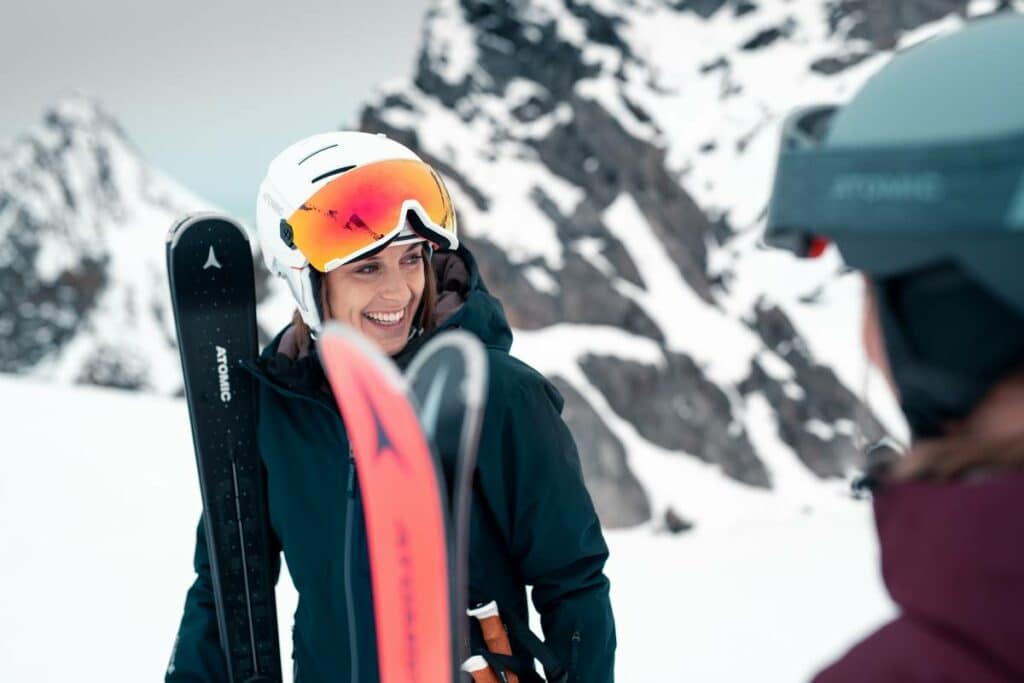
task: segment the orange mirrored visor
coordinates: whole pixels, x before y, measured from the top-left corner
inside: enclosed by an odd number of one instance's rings
[[[401,232],[407,212],[413,211],[420,220],[410,221],[416,231],[442,249],[457,248],[456,221],[449,195],[441,179],[429,165],[421,161],[401,159],[370,163],[345,172],[321,188],[287,219],[293,243],[317,271],[324,272],[355,260],[383,247]]]

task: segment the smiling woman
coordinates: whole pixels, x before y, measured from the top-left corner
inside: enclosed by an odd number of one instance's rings
[[[537,681],[533,660],[540,659],[550,679],[610,683],[614,670],[615,631],[604,568],[608,552],[591,499],[585,487],[575,443],[561,417],[562,397],[543,376],[509,355],[512,335],[499,301],[488,293],[470,252],[457,236],[455,213],[442,178],[410,150],[384,136],[345,132],[313,136],[290,147],[273,160],[258,195],[257,220],[267,268],[287,281],[297,306],[293,320],[264,351],[260,362],[259,449],[267,471],[269,514],[299,597],[294,629],[295,680],[305,683],[340,681],[375,683],[378,679],[372,590],[359,477],[345,429],[329,393],[313,340],[326,320],[342,321],[359,331],[404,368],[430,338],[457,327],[477,336],[487,349],[489,384],[472,496],[468,593],[470,605],[495,603],[509,630],[511,657],[496,660],[476,619],[470,625],[472,651],[509,672],[506,680]],[[205,535],[199,530],[195,563],[197,578],[187,598],[169,682],[224,681]],[[528,634],[527,585],[542,622],[545,643]]]
[[[416,315],[424,320],[430,320],[430,312],[424,304],[436,296],[435,292],[427,289],[428,272],[433,275],[425,266],[424,248],[417,244],[407,245],[401,244],[386,248],[379,254],[332,271],[325,277],[326,313],[329,318],[350,324],[375,342],[389,355],[394,355],[404,347],[409,338]]]
[[[430,263],[431,247],[425,244],[398,244],[386,248],[380,253],[334,270],[324,275],[319,302],[327,318],[347,323],[375,342],[387,354],[393,356],[403,349],[410,338],[433,330],[433,313],[437,298],[437,278]],[[292,320],[300,353],[308,354],[311,333],[298,310]]]

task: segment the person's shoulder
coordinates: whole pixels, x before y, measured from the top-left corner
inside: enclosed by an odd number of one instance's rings
[[[504,350],[488,347],[487,352],[489,364],[489,378],[492,397],[498,392],[509,400],[516,396],[535,398],[545,397],[557,405],[561,406],[561,398],[556,388],[544,375],[528,364]]]

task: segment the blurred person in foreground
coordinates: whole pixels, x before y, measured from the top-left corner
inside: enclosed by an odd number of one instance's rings
[[[873,493],[884,581],[901,614],[816,677],[819,683],[854,681],[956,681],[980,683],[1024,680],[1024,67],[1024,17],[1012,13],[976,21],[953,35],[936,38],[898,54],[844,106],[802,109],[787,120],[768,219],[766,241],[809,256],[834,242],[848,265],[863,272],[866,285],[864,341],[868,355],[895,388],[913,436],[906,456],[873,466],[866,479]]]
[[[373,683],[379,679],[364,505],[346,431],[326,383],[314,340],[325,320],[338,320],[355,328],[404,369],[429,339],[457,327],[478,337],[487,349],[489,384],[473,488],[468,587],[470,605],[495,601],[508,630],[513,657],[505,664],[524,683],[538,681],[533,658],[539,659],[552,680],[610,683],[613,679],[615,632],[604,565],[608,552],[594,507],[586,489],[575,444],[560,414],[563,399],[543,376],[509,354],[512,336],[500,302],[488,293],[470,251],[459,241],[450,197],[440,176],[408,148],[380,134],[338,132],[312,136],[289,147],[272,161],[258,197],[257,218],[262,251],[270,271],[286,280],[297,307],[292,320],[265,349],[255,371],[259,380],[258,446],[267,471],[270,522],[299,596],[293,633],[294,680],[298,683]],[[197,578],[188,593],[167,683],[222,683],[227,677],[219,639],[205,534],[200,523],[194,562]],[[528,584],[547,642],[534,638],[526,625]],[[471,649],[477,655],[486,650],[480,628],[473,627]]]

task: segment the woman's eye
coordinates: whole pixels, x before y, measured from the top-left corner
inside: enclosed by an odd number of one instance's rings
[[[376,272],[377,268],[376,264],[367,264],[362,266],[355,271],[358,274],[368,274]]]
[[[405,258],[404,262],[408,265],[418,264],[422,262],[423,258],[422,254],[413,254],[415,255],[410,255]]]

